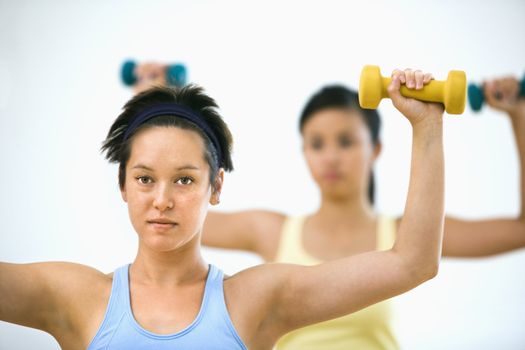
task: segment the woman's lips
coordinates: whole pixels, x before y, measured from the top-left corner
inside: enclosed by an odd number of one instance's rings
[[[336,172],[328,172],[324,174],[323,175],[323,179],[326,181],[332,182],[339,181],[342,177],[342,175],[340,173]]]
[[[148,220],[147,223],[153,227],[156,231],[165,231],[170,229],[177,225],[177,223],[173,221],[165,219],[155,219],[153,220]]]

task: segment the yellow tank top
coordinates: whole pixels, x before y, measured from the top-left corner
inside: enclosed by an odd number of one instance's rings
[[[364,350],[398,350],[399,346],[393,334],[391,316],[392,316],[391,305],[387,300],[343,317],[305,327],[289,333],[278,340],[276,350],[347,350],[351,349]],[[306,217],[288,217],[283,225],[280,241],[276,258],[276,262],[306,265],[315,265],[323,262],[308,254],[303,247],[302,240],[303,224]],[[386,250],[391,248],[395,239],[396,224],[394,219],[383,216],[379,216],[377,230],[377,250]]]

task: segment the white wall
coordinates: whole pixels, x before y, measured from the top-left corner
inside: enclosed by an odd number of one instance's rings
[[[133,259],[137,242],[116,186],[116,166],[106,164],[98,150],[110,125],[132,93],[120,84],[118,74],[121,62],[129,57],[141,60],[182,61],[189,66],[190,80],[204,86],[218,101],[235,137],[235,172],[227,177],[220,210],[267,208],[293,214],[314,211],[319,197],[302,160],[297,124],[298,114],[307,98],[324,83],[339,82],[356,87],[363,64],[379,64],[386,75],[394,68],[419,67],[443,80],[450,69],[463,69],[472,81],[507,73],[520,75],[524,74],[525,1],[512,1],[325,1],[126,1],[0,1],[0,223],[0,260],[14,262],[65,260],[87,264],[108,272]],[[446,260],[438,278],[397,299],[399,337],[404,349],[525,349],[525,284],[524,277],[525,250],[483,260]],[[476,116],[467,110],[463,116],[447,116],[445,132],[447,170],[447,211],[454,216],[473,218],[516,215],[519,209],[517,156],[508,119],[488,109]],[[408,182],[410,149],[410,126],[385,100],[380,108],[384,123],[383,135],[384,151],[377,165],[378,210],[396,215],[402,212]],[[0,349],[58,349],[55,341],[47,334],[0,322]],[[207,258],[231,273],[260,261],[252,255],[206,249]]]

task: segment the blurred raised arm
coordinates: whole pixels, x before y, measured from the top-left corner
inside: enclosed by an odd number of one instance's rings
[[[525,98],[519,95],[519,81],[513,77],[504,77],[489,81],[484,84],[484,93],[488,105],[495,109],[506,113],[510,119],[517,149],[520,173],[520,211],[517,217],[511,218],[500,218],[484,220],[467,221],[447,217],[445,221],[445,233],[443,245],[443,254],[447,256],[466,257],[482,257],[506,252],[525,247],[525,179],[524,175],[525,159]]]

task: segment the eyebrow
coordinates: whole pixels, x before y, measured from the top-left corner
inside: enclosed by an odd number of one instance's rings
[[[176,168],[176,170],[180,171],[181,170],[200,170],[199,168],[193,165],[187,164],[189,165],[184,165]],[[134,166],[133,165],[132,169],[141,169],[149,171],[153,171],[153,169],[145,165],[141,164],[138,164]]]

